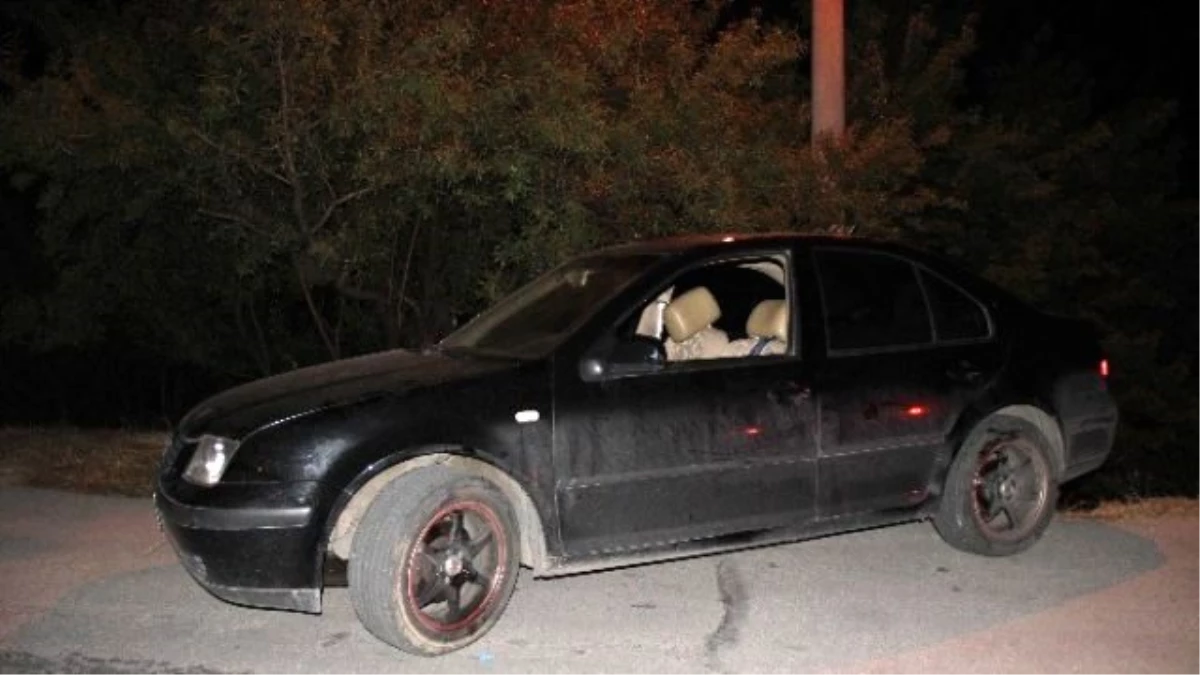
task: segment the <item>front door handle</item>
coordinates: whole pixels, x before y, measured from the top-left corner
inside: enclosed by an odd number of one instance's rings
[[[768,390],[768,398],[778,404],[789,404],[796,401],[808,400],[811,396],[811,390],[808,386],[796,381],[788,381]]]

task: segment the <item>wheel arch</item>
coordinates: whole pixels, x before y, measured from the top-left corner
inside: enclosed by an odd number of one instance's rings
[[[1061,477],[1065,471],[1066,461],[1065,444],[1061,427],[1056,418],[1041,408],[1031,404],[1010,404],[992,410],[975,422],[959,446],[958,451],[968,446],[977,439],[979,434],[988,433],[997,417],[1009,417],[1021,420],[1032,426],[1043,437],[1051,451],[1051,459],[1056,477]]]
[[[431,466],[443,466],[486,479],[495,485],[509,501],[518,519],[521,563],[533,569],[537,575],[549,568],[544,524],[535,504],[526,489],[507,472],[482,459],[463,454],[463,449],[455,446],[435,446],[402,453],[406,457],[379,470],[360,484],[341,508],[336,510],[330,520],[331,524],[324,539],[327,552],[345,560],[349,558],[358,525],[370,505],[387,484],[406,474]]]

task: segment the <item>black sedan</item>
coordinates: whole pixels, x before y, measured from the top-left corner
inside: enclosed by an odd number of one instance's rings
[[[307,368],[237,387],[201,403],[181,422],[162,462],[155,503],[183,565],[200,584],[222,599],[253,606],[320,612],[325,568],[345,561],[350,594],[360,620],[377,637],[408,652],[433,655],[461,648],[489,630],[505,608],[522,564],[540,578],[790,540],[926,518],[950,545],[986,556],[1017,554],[1037,541],[1052,520],[1059,485],[1101,465],[1110,451],[1119,415],[1106,388],[1108,365],[1091,325],[1043,313],[939,259],[896,244],[842,238],[758,235],[687,237],[613,247],[567,262],[524,287],[425,352],[391,351]]]

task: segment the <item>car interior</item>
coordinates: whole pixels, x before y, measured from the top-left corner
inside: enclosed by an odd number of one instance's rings
[[[661,341],[665,349],[668,363],[707,359],[747,358],[783,354],[788,350],[790,321],[787,297],[786,260],[766,258],[709,264],[689,271],[678,277],[640,311],[635,334]]]

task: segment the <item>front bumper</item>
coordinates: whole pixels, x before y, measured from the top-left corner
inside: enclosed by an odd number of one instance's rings
[[[185,569],[201,586],[219,598],[237,604],[314,613],[321,612],[321,538],[323,530],[322,516],[334,496],[320,483],[218,485],[212,488],[197,488],[182,482],[159,481],[154,499],[163,529]]]

